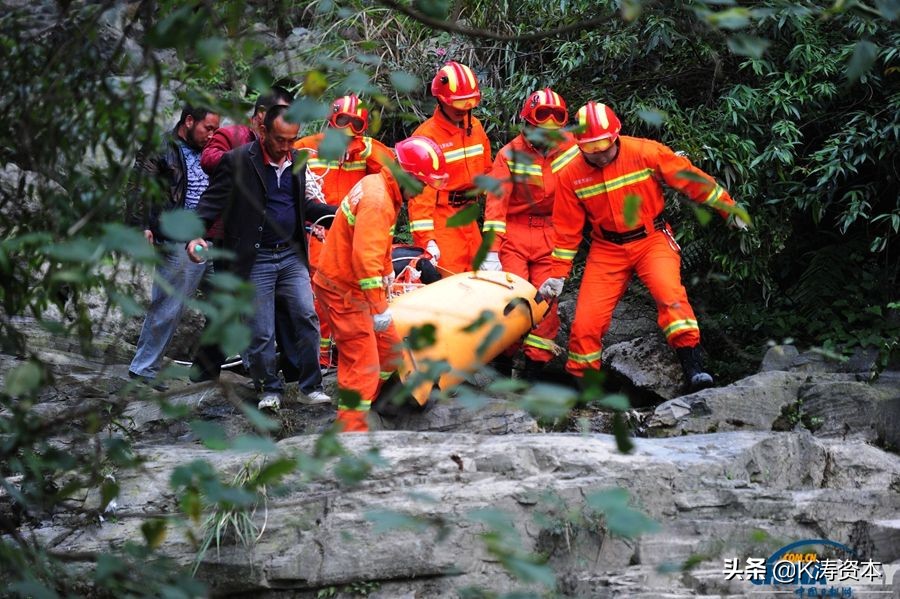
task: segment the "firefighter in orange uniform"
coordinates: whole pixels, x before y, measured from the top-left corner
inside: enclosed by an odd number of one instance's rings
[[[680,278],[680,250],[664,217],[663,183],[682,192],[695,202],[709,206],[727,218],[729,213],[721,208],[735,204],[727,191],[712,178],[664,145],[654,141],[619,135],[621,122],[609,107],[592,101],[578,111],[577,118],[580,131],[575,134],[581,155],[560,172],[553,215],[554,229],[553,274],[539,289],[544,296],[559,296],[581,241],[585,218],[591,225],[591,246],[586,262],[570,337],[566,370],[580,378],[586,369],[600,369],[602,337],[610,326],[613,311],[625,290],[634,271],[648,288],[658,307],[658,323],[671,347],[675,349],[683,368],[687,387],[694,390],[711,385],[714,379],[703,370],[699,346],[700,330]],[[625,204],[628,196],[635,196],[639,201],[635,222],[627,222]],[[748,225],[736,217],[731,223],[742,230]]]
[[[383,166],[393,160],[391,151],[382,143],[363,134],[368,127],[368,112],[356,95],[351,94],[337,99],[333,102],[328,122],[329,126],[340,130],[347,134],[350,138],[345,154],[341,160],[326,160],[318,157],[318,148],[325,134],[321,133],[304,137],[295,142],[294,149],[308,151],[307,168],[320,182],[325,203],[337,206],[354,185],[367,175],[380,172]],[[332,366],[332,343],[331,332],[317,298],[314,304],[321,324],[320,345],[320,367],[327,368]],[[309,235],[309,259],[311,274],[315,273],[324,242],[314,235]]]
[[[342,200],[320,256],[319,268],[313,278],[314,291],[322,306],[336,343],[339,347],[337,377],[338,387],[359,393],[360,403],[356,407],[339,403],[336,419],[344,432],[364,432],[368,430],[367,415],[383,381],[395,370],[399,359],[397,348],[400,340],[393,325],[391,312],[387,302],[387,290],[394,275],[391,254],[394,225],[402,203],[411,194],[400,186],[388,168],[378,173],[364,177]],[[400,168],[430,188],[439,189],[447,182],[446,164],[440,148],[427,138],[411,137],[396,144],[395,150]]]
[[[519,275],[538,287],[551,276],[552,230],[552,216],[557,173],[579,155],[579,150],[571,134],[560,129],[566,125],[568,117],[565,100],[549,88],[531,93],[526,99],[520,115],[526,123],[525,130],[499,151],[490,175],[503,183],[499,194],[488,193],[483,231],[495,231],[495,241],[480,268],[486,270],[501,270]],[[559,328],[559,318],[555,304],[539,325],[524,339],[525,376],[532,379],[553,356],[554,340]],[[531,128],[544,129],[543,133],[528,133]]]
[[[431,85],[432,95],[438,100],[434,115],[415,129],[414,135],[428,137],[441,148],[445,156],[449,178],[446,188],[439,191],[429,187],[419,196],[411,199],[408,206],[410,225],[414,244],[427,249],[444,272],[457,273],[471,270],[473,261],[481,242],[481,234],[475,221],[456,227],[447,227],[447,219],[478,200],[473,179],[490,171],[491,161],[490,143],[479,120],[470,111],[480,103],[481,95],[476,77],[470,68],[456,62],[449,62],[436,73]]]

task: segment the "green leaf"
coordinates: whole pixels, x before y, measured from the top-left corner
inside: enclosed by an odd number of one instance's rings
[[[247,287],[249,282],[229,272],[217,272],[210,277],[210,283],[217,289],[222,291],[231,292],[237,291],[243,287]]]
[[[21,397],[37,390],[42,383],[43,373],[41,367],[37,364],[31,361],[27,361],[8,372],[5,378],[5,390],[6,394],[12,397]]]
[[[736,34],[728,37],[727,44],[732,53],[741,56],[746,56],[757,59],[761,58],[771,44],[770,40],[744,34]]]
[[[102,240],[104,246],[111,251],[118,251],[128,255],[137,260],[150,260],[155,259],[157,255],[153,245],[147,242],[143,234],[134,228],[117,223],[110,223],[103,226],[104,234]]]
[[[414,0],[413,4],[416,9],[426,15],[432,18],[442,20],[446,20],[449,14],[449,0]]]
[[[657,128],[663,125],[668,119],[668,113],[658,109],[651,109],[647,110],[639,110],[637,113],[639,118],[649,125]]]
[[[76,262],[80,263],[93,264],[101,257],[103,250],[101,246],[97,241],[84,238],[77,238],[62,243],[56,244],[46,247],[43,251],[45,255],[63,262]]]
[[[20,596],[30,599],[58,599],[59,595],[53,590],[34,580],[27,580],[13,583],[9,585],[8,590],[15,592]]]
[[[457,212],[447,219],[446,227],[460,227],[476,221],[480,215],[481,211],[481,207],[478,202],[474,202]]]
[[[170,239],[181,242],[189,241],[203,236],[205,231],[203,223],[194,211],[184,210],[171,210],[163,213],[160,217],[160,226],[163,234]]]
[[[250,422],[257,430],[264,431],[272,431],[280,429],[281,423],[263,414],[253,406],[248,404],[242,404],[241,409]]]
[[[627,194],[624,200],[623,214],[626,227],[630,229],[634,228],[637,226],[639,219],[639,214],[642,201],[641,197],[635,194]]]
[[[615,412],[613,418],[613,433],[617,445],[617,449],[622,453],[627,454],[633,450],[634,446],[630,436],[630,429],[621,412]]]
[[[879,51],[879,47],[871,42],[863,40],[857,43],[846,68],[846,77],[850,83],[855,83],[870,70],[876,59]]]
[[[432,324],[428,323],[421,326],[413,326],[410,331],[409,336],[405,339],[412,350],[421,350],[433,346],[436,342],[436,327]]]
[[[320,102],[308,97],[303,97],[295,100],[290,106],[284,115],[285,120],[294,123],[302,124],[312,121],[321,120],[327,118],[329,113],[329,109],[326,103]]]
[[[497,178],[485,175],[478,175],[474,177],[473,182],[478,190],[489,192],[495,194],[500,194],[502,191],[502,180]]]
[[[392,71],[390,74],[390,80],[392,85],[396,91],[402,94],[410,93],[418,90],[421,85],[421,80],[416,76],[405,71]]]
[[[630,407],[630,402],[627,396],[620,394],[611,394],[605,396],[597,402],[600,406],[619,411],[627,411]]]
[[[340,130],[335,128],[327,128],[318,148],[320,158],[326,160],[340,160],[344,155],[351,138]]]
[[[145,308],[139,304],[130,296],[117,291],[111,290],[108,294],[113,303],[119,307],[124,315],[128,317],[140,316],[146,312]]]
[[[207,448],[217,450],[227,449],[229,446],[225,429],[220,425],[211,422],[194,420],[189,424],[190,428]]]
[[[364,71],[360,69],[356,69],[349,74],[342,83],[343,90],[347,93],[354,93],[358,95],[365,94],[376,94],[380,91],[371,84],[369,75]]]
[[[219,344],[225,355],[233,355],[238,354],[246,349],[249,345],[251,338],[251,333],[249,328],[245,323],[234,321],[226,324],[221,333]]]
[[[486,257],[487,253],[491,250],[496,234],[495,230],[490,230],[483,233],[482,240],[473,259],[472,266],[473,270],[478,270]]]
[[[642,11],[642,4],[641,0],[622,0],[621,5],[620,3],[622,17],[624,21],[629,22],[633,21],[639,17]]]
[[[576,403],[577,393],[569,388],[556,385],[540,383],[535,385],[525,392],[520,402],[521,407],[531,414],[541,418],[554,419],[564,417],[569,413]]]
[[[261,65],[254,67],[249,76],[249,88],[260,94],[264,94],[268,93],[272,86],[275,78],[270,69],[263,65]]]
[[[167,525],[164,519],[151,519],[141,524],[141,531],[147,545],[150,549],[157,549],[161,545],[165,538]]]
[[[197,56],[205,63],[207,67],[213,68],[217,67],[225,57],[225,53],[227,46],[226,41],[220,37],[212,37],[199,40],[196,44]]]
[[[100,510],[101,512],[105,511],[110,502],[119,495],[120,488],[118,484],[114,479],[109,478],[105,478],[101,484],[101,497]]]
[[[900,15],[900,1],[896,0],[875,0],[875,5],[877,9],[884,18],[889,21],[896,21]]]
[[[428,523],[416,517],[407,515],[393,510],[371,510],[364,513],[364,518],[373,524],[373,531],[377,534],[398,530],[410,530],[422,532],[427,531],[429,527]]]
[[[314,98],[319,98],[326,92],[328,85],[328,80],[325,74],[321,71],[317,69],[311,69],[306,76],[303,85],[303,91],[304,95]]]
[[[743,28],[750,24],[750,13],[748,9],[740,7],[735,7],[717,13],[713,12],[706,14],[705,18],[712,26],[724,29],[735,30]]]
[[[361,396],[359,392],[349,389],[339,388],[338,393],[339,405],[352,409],[354,409],[358,407],[361,401]]]
[[[109,554],[99,554],[94,572],[94,579],[99,582],[103,582],[125,571],[129,568],[124,561],[113,555]]]
[[[298,465],[296,460],[291,458],[282,458],[266,464],[255,478],[256,485],[267,485],[279,482],[287,475],[292,473],[297,469]]]
[[[692,206],[696,218],[701,226],[706,226],[710,222],[712,218],[712,214],[708,211],[698,206]]]

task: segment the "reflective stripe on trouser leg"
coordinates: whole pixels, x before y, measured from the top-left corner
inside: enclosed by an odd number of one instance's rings
[[[635,268],[638,275],[645,284],[656,302],[658,311],[658,323],[670,347],[693,347],[700,343],[700,330],[693,310],[688,300],[686,291],[682,283],[680,273],[681,262],[680,254],[673,250],[664,232],[656,231],[645,239],[635,243],[642,245]]]
[[[541,226],[530,225],[527,219],[510,218],[507,227],[507,233],[503,240],[500,250],[500,257],[504,271],[515,274],[529,281],[537,288],[552,275],[552,226],[548,224]],[[523,343],[525,356],[537,362],[547,362],[553,358],[553,342],[559,330],[558,303],[554,302],[545,317],[525,339]]]
[[[622,247],[609,244],[601,244],[595,241],[587,258],[570,335],[568,359],[566,363],[566,370],[576,376],[582,377],[584,370],[600,368],[601,339],[610,326],[614,309],[624,293],[632,274],[632,267],[627,253]]]

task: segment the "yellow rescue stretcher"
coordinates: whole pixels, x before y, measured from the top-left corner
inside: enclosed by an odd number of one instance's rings
[[[391,310],[397,332],[404,341],[404,364],[400,373],[401,380],[406,381],[417,373],[422,377],[429,371],[429,364],[445,360],[451,371],[442,373],[436,380],[429,378],[414,388],[412,396],[421,407],[425,405],[435,384],[441,389],[446,389],[463,381],[467,374],[477,370],[525,335],[544,318],[549,308],[548,302],[539,297],[535,287],[526,280],[511,273],[491,271],[479,271],[456,274],[410,291],[392,299]],[[414,332],[429,324],[434,326],[434,343],[425,347],[415,348]]]

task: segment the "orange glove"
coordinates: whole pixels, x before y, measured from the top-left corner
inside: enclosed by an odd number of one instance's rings
[[[340,432],[344,433],[363,432],[368,432],[368,427],[367,418],[368,412],[364,411],[349,409],[338,409],[337,414],[336,423],[338,423]]]

